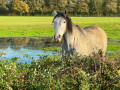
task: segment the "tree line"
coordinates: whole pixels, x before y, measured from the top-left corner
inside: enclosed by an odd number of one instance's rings
[[[66,9],[68,14],[74,16],[120,16],[120,0],[0,0],[0,15],[32,15],[30,16],[39,15],[37,16],[42,15],[52,15],[54,10],[58,12],[62,12]]]

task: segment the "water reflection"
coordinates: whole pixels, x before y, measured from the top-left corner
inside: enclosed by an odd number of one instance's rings
[[[50,37],[12,37],[8,38],[8,37],[6,38],[0,38],[0,52],[2,53],[6,53],[6,55],[2,55],[0,58],[1,59],[10,59],[14,57],[18,57],[18,62],[24,62],[22,63],[26,62],[30,63],[31,60],[39,59],[39,58],[38,54],[43,55],[53,55],[53,52],[51,51],[44,51],[40,49],[43,48],[51,46],[60,46],[60,44],[58,45],[57,43],[53,43],[52,40],[52,38]]]

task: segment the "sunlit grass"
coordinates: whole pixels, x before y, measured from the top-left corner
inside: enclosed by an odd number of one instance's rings
[[[120,23],[120,19],[119,21],[120,17],[73,17],[71,18],[73,21],[73,23],[82,24],[107,24],[110,23],[108,24],[113,23]]]
[[[53,17],[37,17],[25,16],[21,17],[23,16],[0,16],[0,25],[6,26],[10,26],[21,25],[36,25],[47,24],[51,24],[52,22]]]
[[[52,23],[53,17],[34,17],[28,16],[30,17],[13,16],[0,16],[0,37],[6,37],[10,36],[8,37],[17,36],[53,36],[54,32],[53,24]],[[108,38],[119,39],[120,39],[120,17],[71,17],[71,18],[73,22],[74,23],[80,25],[81,27],[82,28],[93,25],[96,26],[98,26],[105,30],[107,34]]]
[[[1,31],[0,36],[3,37],[15,37],[18,36],[16,37],[29,36],[52,36],[53,34],[52,25],[23,25],[21,26],[0,26],[0,33]]]
[[[37,16],[39,17],[24,16],[8,16],[10,17],[6,16],[0,16],[0,25],[10,26],[11,25],[36,25],[47,24],[51,24],[53,19],[53,17],[41,17]],[[100,23],[98,24],[109,23],[120,23],[120,17],[71,17],[71,18],[73,22],[73,23],[82,24],[89,24],[94,23],[92,24]]]

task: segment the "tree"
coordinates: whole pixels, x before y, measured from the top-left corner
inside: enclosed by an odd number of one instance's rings
[[[66,9],[68,1],[66,0],[60,0],[60,5],[59,3],[60,7],[59,5],[61,11]]]
[[[103,4],[103,0],[91,0],[90,5],[89,3],[90,10],[90,14],[94,15],[98,15],[101,16],[103,12],[102,10],[103,6],[102,8]]]
[[[84,0],[80,0],[82,1],[76,2],[76,3],[74,11],[78,14],[85,15],[87,15],[89,12],[88,4],[84,2],[86,1]]]
[[[113,15],[117,13],[117,0],[105,0],[104,9],[104,14],[107,15]]]
[[[89,11],[88,4],[86,3],[82,0],[82,1],[77,3],[75,9],[75,10],[77,13],[78,14],[85,15],[89,13]]]
[[[73,15],[75,15],[80,14],[84,16],[85,15],[91,15],[89,16],[95,15],[99,16],[106,15],[120,15],[120,0],[0,0],[0,14],[3,15],[10,13],[15,12],[15,13],[20,15],[29,13],[31,15],[52,15],[52,13],[55,9],[58,12],[62,12],[66,9],[68,13],[68,14]]]
[[[78,2],[78,0],[68,0],[68,4],[67,8],[68,6],[68,10],[71,14],[72,12],[74,16],[77,12],[75,10],[76,5]]]
[[[0,13],[3,14],[7,13],[8,12],[7,1],[8,0],[0,0]]]
[[[26,3],[21,0],[14,0],[12,3],[12,10],[13,10],[18,13],[19,13],[19,15],[25,14],[29,13],[29,7]]]
[[[30,8],[30,12],[32,15],[37,14],[41,14],[39,13],[43,14],[44,12],[45,5],[45,1],[43,0],[28,0],[28,4]]]
[[[117,12],[120,17],[120,0],[117,0]]]
[[[61,0],[50,0],[50,7],[51,11],[56,10],[59,12],[61,7],[61,3],[62,5]]]

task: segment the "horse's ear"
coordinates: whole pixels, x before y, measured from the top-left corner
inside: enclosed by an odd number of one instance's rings
[[[67,13],[66,8],[64,12],[64,13],[66,17]]]
[[[54,16],[58,15],[57,14],[56,10],[55,12],[54,10]]]

